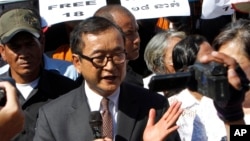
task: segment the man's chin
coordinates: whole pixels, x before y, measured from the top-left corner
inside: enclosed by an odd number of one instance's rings
[[[20,71],[19,70],[20,74],[25,75],[33,75],[34,73],[35,72],[29,69],[24,69]]]
[[[116,86],[104,86],[106,87],[102,87],[103,94],[106,94],[104,95],[109,96],[115,92],[118,87]]]
[[[112,91],[116,89],[120,86],[120,83],[113,81],[115,82],[110,83],[112,82],[104,82],[102,85],[104,89],[108,91]]]

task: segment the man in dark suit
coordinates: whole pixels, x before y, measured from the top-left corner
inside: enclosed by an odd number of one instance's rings
[[[95,139],[89,122],[89,116],[92,111],[100,111],[101,114],[110,113],[112,118],[111,123],[111,134],[104,135],[114,140],[123,141],[138,141],[143,140],[143,133],[147,124],[149,112],[152,107],[156,110],[155,121],[158,121],[169,107],[168,101],[162,96],[140,87],[123,82],[126,74],[126,61],[125,38],[124,34],[120,28],[105,18],[97,17],[91,17],[81,22],[72,32],[70,42],[71,48],[73,55],[73,63],[84,79],[81,87],[74,90],[50,103],[40,109],[34,141],[56,140],[57,141],[87,141]],[[169,120],[164,117],[160,126],[163,132],[174,127],[175,131],[166,133],[168,141],[176,141],[180,140],[175,126],[171,124],[171,126],[165,126]],[[108,99],[109,103],[109,112],[105,111],[104,106],[100,104],[103,99]],[[177,112],[177,119],[181,112]]]

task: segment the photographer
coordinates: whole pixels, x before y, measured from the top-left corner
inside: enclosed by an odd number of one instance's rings
[[[177,123],[180,127],[178,131],[182,140],[206,140],[204,141],[224,140],[227,134],[227,130],[225,130],[225,125],[238,123],[242,123],[243,114],[241,104],[244,98],[244,94],[245,88],[242,84],[243,89],[239,89],[240,83],[245,84],[246,77],[234,59],[224,54],[214,52],[212,48],[205,38],[199,35],[193,35],[187,37],[176,44],[173,50],[173,65],[177,73],[167,75],[173,77],[174,81],[171,79],[167,79],[164,82],[156,84],[163,84],[171,90],[181,86],[182,79],[178,79],[177,74],[184,74],[188,72],[192,75],[188,75],[189,81],[184,82],[185,84],[182,91],[169,98],[170,103],[177,100],[183,102],[182,107],[184,110],[182,116],[178,119]],[[217,83],[209,83],[205,82],[205,84],[201,85],[202,80],[210,80],[211,77],[204,72],[210,71],[213,66],[214,62],[221,63],[220,68],[224,68],[223,76],[211,76],[216,80],[218,79],[220,83],[224,86],[222,90],[225,88],[224,94],[227,95],[226,102],[222,99],[217,99],[217,97],[222,95],[221,91],[214,91],[214,98],[210,95],[204,95],[212,89],[217,88]],[[197,79],[196,76],[197,72],[199,73]],[[203,68],[198,71],[198,67]],[[220,81],[222,77],[224,81]],[[194,71],[190,68],[196,69]],[[201,64],[195,62],[201,62]],[[169,76],[164,78],[170,78]],[[163,90],[169,90],[168,88]],[[195,75],[192,73],[195,72]]]
[[[229,55],[235,59],[243,70],[247,76],[248,79],[250,79],[250,51],[250,20],[244,19],[240,19],[227,25],[225,27],[215,39],[213,42],[213,45],[214,49],[218,51],[226,54]],[[246,123],[246,124],[250,124],[250,91],[246,91],[245,98],[243,104],[242,103],[244,114],[244,119]]]
[[[177,100],[182,101],[184,111],[178,120],[176,124],[181,126],[178,130],[182,140],[193,140],[216,141],[220,141],[222,137],[226,136],[226,132],[224,124],[217,115],[217,112],[214,106],[212,99],[206,96],[197,89],[198,84],[193,78],[193,71],[191,73],[190,67],[199,62],[201,58],[212,53],[213,49],[207,41],[205,37],[198,35],[190,35],[185,38],[176,44],[173,50],[172,54],[173,66],[176,71],[175,75],[180,74],[182,79],[182,74],[187,73],[192,74],[187,77],[186,81],[182,81],[177,78],[173,77],[174,81],[168,83],[173,83],[173,87],[168,88],[175,89],[180,87],[184,90],[168,98],[170,103]],[[198,66],[202,66],[206,64],[201,64]],[[208,87],[207,83],[206,85],[203,87]],[[210,70],[207,68],[203,70]],[[206,71],[201,71],[202,73]]]
[[[0,106],[0,133],[1,141],[8,141],[18,133],[22,130],[24,123],[24,116],[18,101],[15,87],[8,82],[6,81],[1,81],[0,84],[0,88],[4,90],[6,94],[6,103],[4,106]]]
[[[229,100],[227,104],[228,105],[221,106],[215,101],[214,103],[219,116],[224,122],[227,132],[227,140],[229,141],[229,126],[232,125],[243,125],[245,124],[244,119],[244,115],[243,111],[242,104],[244,100],[245,93],[247,90],[244,85],[245,85],[246,81],[247,81],[244,72],[240,72],[242,71],[235,59],[225,54],[213,51],[212,53],[202,57],[199,62],[205,63],[213,61],[216,61],[223,64],[227,65],[228,70],[227,73],[227,77],[229,82],[232,87],[231,92],[230,90],[230,95],[232,95]]]

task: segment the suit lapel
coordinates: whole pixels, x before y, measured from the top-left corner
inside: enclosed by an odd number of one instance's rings
[[[138,114],[139,106],[138,98],[134,95],[133,94],[135,90],[136,89],[130,87],[130,85],[122,84],[119,99],[118,113],[117,122],[117,131],[116,133],[119,137],[115,139],[126,140],[130,140],[130,138],[133,132]],[[89,119],[90,111],[89,104],[88,106],[86,95],[84,90],[84,84],[82,84],[83,86],[82,86],[78,89],[76,93],[78,93],[75,97],[74,101],[72,104],[72,108],[70,113],[69,114],[68,125],[70,129],[70,133],[73,134],[76,140],[80,139],[91,140],[93,139],[93,135],[92,130],[89,124]]]
[[[69,114],[68,125],[72,127],[68,127],[71,129],[71,134],[74,134],[75,140],[80,140],[82,139],[89,140],[93,139],[92,130],[90,127],[89,122],[90,108],[89,108],[86,96],[84,89],[84,83],[78,90],[77,95],[76,95],[73,103],[72,104],[72,108],[70,113]]]
[[[126,136],[128,138],[124,140],[130,140],[131,134],[132,136],[133,129],[135,125],[139,108],[138,109],[139,105],[137,103],[137,99],[133,93],[134,89],[128,88],[130,87],[125,84],[122,84],[119,99],[118,113],[117,124],[117,136],[118,134],[119,138],[123,138],[123,140]]]

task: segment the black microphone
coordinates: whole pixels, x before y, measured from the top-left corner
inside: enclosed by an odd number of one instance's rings
[[[92,111],[90,114],[89,123],[92,129],[94,135],[94,139],[101,139],[102,137],[102,117],[100,113],[100,111]]]

